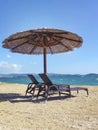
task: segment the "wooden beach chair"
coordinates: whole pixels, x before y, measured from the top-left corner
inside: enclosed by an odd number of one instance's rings
[[[33,98],[35,91],[36,90],[37,90],[40,91],[38,90],[43,91],[44,90],[43,86],[44,88],[44,84],[37,81],[37,79],[33,76],[35,75],[29,74],[28,73],[28,77],[31,79],[32,83],[29,83],[26,90],[25,97],[27,94],[27,93],[31,94]],[[38,98],[38,93],[37,96]]]
[[[53,84],[52,82],[46,74],[39,74],[39,75],[42,79],[44,82],[46,86],[46,99],[47,99],[50,91],[58,91],[59,93],[59,95],[64,94],[64,92],[68,92],[68,93],[71,98],[71,93],[72,91],[76,91],[77,93],[78,94],[80,90],[82,90],[86,91],[88,97],[89,94],[88,89],[89,88],[81,87],[70,87],[70,85],[66,84]],[[39,92],[40,94],[40,91]]]
[[[71,96],[70,85],[66,84],[53,84],[52,82],[47,75],[43,73],[44,74],[39,74],[39,75],[43,81],[45,85],[45,97],[47,101],[50,91],[51,92],[53,92],[54,94],[55,91],[59,93],[59,97],[61,94],[66,94],[70,97]],[[39,90],[38,97],[40,92]]]

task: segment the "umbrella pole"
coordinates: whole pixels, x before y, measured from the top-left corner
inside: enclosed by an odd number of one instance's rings
[[[46,74],[47,73],[46,68],[46,48],[44,48],[44,56],[43,54],[44,58],[44,73]]]

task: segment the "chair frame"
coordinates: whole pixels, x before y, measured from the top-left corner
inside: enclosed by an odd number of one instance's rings
[[[71,96],[70,85],[66,84],[53,84],[51,80],[50,79],[46,74],[42,73],[43,74],[39,74],[39,75],[44,82],[45,86],[45,98],[47,101],[49,94],[50,93],[48,92],[53,91],[53,94],[56,90],[59,94],[60,97],[61,95],[62,94],[67,94],[70,98]],[[40,92],[41,91],[39,91],[38,96]]]
[[[43,91],[45,89],[41,86],[43,85],[44,87],[44,84],[37,81],[37,79],[33,76],[35,75],[29,74],[28,73],[28,77],[31,79],[32,83],[29,83],[26,90],[25,97],[27,94],[28,93],[32,95],[32,99],[35,95],[33,94],[35,94],[35,90],[39,90],[38,91],[39,94],[39,91]],[[37,99],[39,95],[37,94]]]

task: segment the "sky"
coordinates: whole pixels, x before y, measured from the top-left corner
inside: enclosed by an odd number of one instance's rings
[[[47,71],[48,73],[69,74],[79,74],[98,73],[98,0],[44,0],[0,0],[0,74],[19,73],[42,73],[43,71],[43,55],[30,55],[15,53],[10,52],[10,50],[2,47],[2,43],[4,39],[13,34],[17,32],[46,27],[48,28],[52,28],[66,30],[77,34],[83,38],[83,43],[81,47],[72,51],[64,53],[55,54],[51,55],[51,54],[47,55]]]

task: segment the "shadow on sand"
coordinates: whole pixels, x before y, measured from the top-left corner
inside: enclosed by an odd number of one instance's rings
[[[39,99],[36,98],[36,94],[34,98],[33,99],[31,95],[29,96],[24,96],[19,94],[13,93],[0,93],[0,102],[3,102],[8,101],[12,103],[26,102],[30,102],[35,103],[45,102],[45,98],[41,96],[40,95]],[[50,96],[49,95],[48,101],[60,100],[64,100],[68,98],[73,98],[77,96],[73,96],[69,97],[68,95],[63,95],[61,96],[52,96],[54,97]]]
[[[10,101],[10,102],[14,100],[18,101],[18,100],[22,99],[22,100],[30,98],[32,96],[28,96],[28,98],[25,96],[19,94],[13,93],[0,93],[0,102],[9,101]]]

